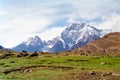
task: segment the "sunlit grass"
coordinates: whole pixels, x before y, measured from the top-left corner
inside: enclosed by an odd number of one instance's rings
[[[74,71],[79,72],[95,70],[100,71],[109,71],[120,72],[120,57],[112,57],[104,56],[106,57],[96,56],[58,56],[60,55],[56,56],[46,56],[42,55],[44,56],[32,57],[33,58],[28,57],[16,58],[17,57],[13,58],[5,59],[0,59],[0,79],[11,80],[52,80],[54,78],[58,78],[56,77],[64,74],[65,76],[69,71],[73,71],[74,73]],[[66,70],[59,68],[55,68],[55,69],[51,67],[50,68],[48,67],[40,67],[32,68],[32,72],[28,73],[24,73],[23,71],[10,72],[12,73],[6,74],[2,73],[2,71],[3,71],[7,68],[15,68],[25,66],[30,66],[33,65],[39,65],[56,66],[66,66],[70,67],[68,66],[75,68],[70,70]],[[107,64],[103,65],[101,64],[101,62],[105,62]],[[15,62],[13,63],[10,62]],[[82,70],[83,69],[85,70]]]

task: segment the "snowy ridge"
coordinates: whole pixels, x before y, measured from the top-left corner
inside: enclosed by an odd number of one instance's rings
[[[42,51],[44,46],[46,45],[46,42],[41,40],[39,37],[40,36],[34,36],[36,37],[31,37],[29,38],[25,41],[24,41],[20,44],[13,48],[13,50],[19,51],[24,50],[32,52],[35,51]]]

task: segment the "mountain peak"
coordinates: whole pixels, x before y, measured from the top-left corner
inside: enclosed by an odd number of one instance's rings
[[[17,46],[12,49],[18,51],[24,50],[32,52],[35,51],[42,51],[42,49],[46,44],[46,42],[41,40],[39,36],[36,36],[32,37],[28,38],[28,39]]]
[[[34,39],[40,40],[39,36],[35,35],[37,36],[31,37],[29,37],[28,40],[36,40]]]
[[[87,24],[85,23],[72,23],[71,25],[66,28],[66,30],[79,30],[85,26]]]
[[[34,45],[40,42],[41,42],[43,41],[39,38],[40,37],[36,35],[36,36],[28,38],[25,42],[22,43],[25,43],[27,45]]]
[[[35,39],[40,39],[40,37],[36,35],[34,38]]]

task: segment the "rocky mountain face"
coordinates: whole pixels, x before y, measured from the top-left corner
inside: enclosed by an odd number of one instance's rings
[[[111,33],[107,35],[106,35],[100,39],[94,41],[84,46],[82,46],[82,47],[75,50],[76,53],[85,54],[94,54],[92,55],[102,53],[103,54],[118,55],[119,54],[120,56],[120,32],[113,32],[115,33]]]
[[[66,45],[61,37],[57,37],[52,40],[50,40],[47,42],[47,46],[44,47],[44,51],[47,52],[57,52],[66,51],[67,50]]]
[[[68,26],[67,27],[61,34],[61,36],[59,36],[50,40],[47,42],[43,41],[37,36],[34,38],[29,38],[27,41],[23,42],[19,45],[13,48],[13,50],[19,51],[24,49],[25,50],[32,52],[30,51],[36,51],[51,52],[58,52],[72,50],[87,44],[95,40],[100,38],[102,36],[106,34],[111,32],[111,30],[100,30],[92,26],[88,25],[85,23],[74,23]]]

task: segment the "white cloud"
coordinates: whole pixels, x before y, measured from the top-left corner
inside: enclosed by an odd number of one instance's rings
[[[9,21],[10,22],[4,24],[3,27],[4,25],[3,29],[0,29],[0,41],[3,46],[8,47],[12,47],[19,43],[23,41],[27,38],[33,36],[31,35],[35,35],[39,32],[40,32],[45,28],[51,23],[49,20],[40,18],[41,19],[27,19],[21,20],[23,19],[19,20],[21,19],[17,20],[16,19]]]
[[[111,0],[93,0],[89,1],[87,0],[83,0],[81,1],[75,2],[73,3],[76,9],[75,12],[75,14],[78,14],[79,16],[89,20],[92,19],[98,18],[104,16],[110,16],[114,11],[118,11],[118,8],[120,11],[120,8],[117,1]],[[119,2],[120,4],[120,1]]]
[[[114,31],[119,31],[120,33],[120,22],[119,24],[120,20],[120,15],[115,13],[114,13],[110,16],[112,17],[107,18],[107,20],[102,23],[101,23],[96,27],[103,29],[112,29]]]
[[[56,28],[52,28],[45,31],[40,34],[40,37],[44,40],[46,41],[51,40],[56,37],[61,35],[61,32],[67,27],[54,27]]]
[[[26,38],[30,37],[31,36],[33,35],[31,34],[28,35],[27,33],[27,35],[18,33],[10,33],[10,35],[7,34],[1,35],[1,38],[0,42],[3,44],[1,45],[7,48],[10,48],[15,46],[16,45],[17,45],[23,41],[27,39]]]
[[[7,13],[3,15],[6,16],[2,19],[4,20],[0,20],[0,27],[1,25],[0,34],[0,44],[8,48],[11,47],[12,47],[16,45],[23,41],[27,38],[33,36],[31,35],[36,35],[37,33],[42,31],[46,28],[52,23],[52,19],[49,18],[45,16],[37,15],[37,16],[35,15],[31,15],[29,16],[14,14],[15,15]]]

